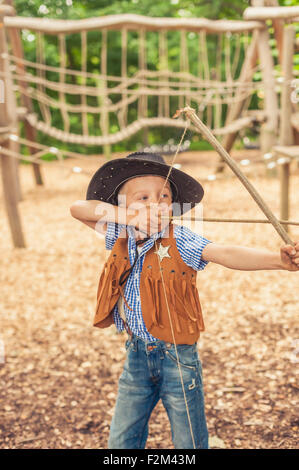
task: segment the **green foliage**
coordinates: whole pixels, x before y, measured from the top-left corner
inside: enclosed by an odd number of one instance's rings
[[[151,0],[119,0],[115,1],[103,0],[83,0],[79,1],[73,0],[28,0],[28,3],[21,0],[15,0],[15,5],[19,15],[26,16],[35,16],[56,18],[73,19],[127,13],[134,13],[147,16],[160,17],[204,17],[213,19],[226,18],[236,19],[241,18],[244,10],[248,5],[248,1],[244,0],[165,0],[161,2],[154,2]]]

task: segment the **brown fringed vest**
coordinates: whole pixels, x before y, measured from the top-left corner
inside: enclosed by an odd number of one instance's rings
[[[201,331],[205,330],[200,302],[196,285],[196,279],[197,271],[185,264],[178,251],[173,233],[173,223],[169,224],[169,237],[160,238],[156,242],[158,251],[160,246],[169,248],[164,249],[165,256],[160,260],[168,306],[172,321],[174,337],[177,344],[192,344],[198,340]],[[153,336],[167,342],[174,343],[160,270],[158,255],[155,245],[145,254],[140,280],[140,291],[142,315],[147,329]],[[100,328],[105,328],[113,324],[113,310],[121,294],[118,283],[121,274],[131,266],[129,259],[127,243],[128,239],[126,234],[126,238],[119,237],[114,246],[101,274],[98,286],[96,311],[93,325]]]

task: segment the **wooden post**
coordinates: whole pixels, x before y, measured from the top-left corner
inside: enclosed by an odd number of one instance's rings
[[[293,25],[287,25],[284,30],[283,49],[283,56],[282,69],[284,81],[282,86],[281,101],[280,126],[280,134],[279,138],[281,146],[292,145],[294,142],[292,127],[290,123],[292,112],[291,91],[292,93],[291,82],[293,75],[293,59],[294,53],[295,31]],[[280,169],[279,173],[280,179],[280,189],[281,193],[280,208],[281,220],[289,220],[289,175],[290,163],[287,162],[280,165]],[[288,230],[288,225],[285,229]]]
[[[1,167],[3,190],[3,195],[5,203],[7,215],[14,247],[19,248],[26,248],[22,227],[21,220],[18,209],[18,197],[15,190],[16,182],[15,178],[15,174],[14,157],[12,157],[2,154],[0,149]],[[11,148],[10,142],[7,141],[2,143],[3,148]]]
[[[121,76],[123,80],[127,80],[127,36],[128,36],[126,28],[122,28],[121,33]],[[119,110],[119,115],[120,129],[121,129],[127,126],[127,122],[128,106],[126,105],[127,106],[123,106],[121,110]],[[125,90],[122,93],[122,100],[127,100],[128,96],[128,95]]]
[[[167,35],[167,31],[162,29],[161,29],[159,33],[159,71],[168,71],[168,54]],[[158,116],[160,117],[164,116],[165,117],[169,117],[169,95],[160,95],[158,98]],[[164,75],[160,75],[161,79],[167,83],[168,83],[168,75],[167,73]],[[164,87],[160,87],[160,89],[164,89],[169,91],[169,87],[168,85]]]
[[[271,150],[272,146],[276,143],[278,120],[278,98],[275,89],[274,66],[269,43],[269,37],[268,30],[266,29],[258,31],[258,45],[260,64],[263,80],[265,85],[264,90],[265,95],[264,100],[264,106],[267,119],[266,123],[263,124],[261,128],[261,149],[263,154]]]
[[[255,67],[257,62],[258,56],[258,32],[259,31],[255,30],[252,35],[251,43],[248,48],[246,54],[239,79],[237,80],[241,83],[245,83],[251,81],[253,77]],[[236,102],[232,104],[228,112],[225,124],[227,126],[231,122],[239,118],[243,110],[246,100],[246,99],[243,100],[239,99],[243,92],[241,88],[236,94]],[[224,138],[222,144],[226,151],[230,152],[237,136],[237,132],[227,133]],[[215,172],[218,173],[223,172],[225,167],[220,158],[220,162],[216,168]],[[252,6],[264,6],[264,0],[252,0]]]
[[[283,40],[284,22],[282,19],[276,18],[278,19],[272,19],[273,28],[274,30],[274,34],[276,41],[277,48],[279,57],[279,61],[282,65],[283,51]],[[266,0],[266,6],[279,6],[279,1],[277,0]]]
[[[11,165],[14,172],[14,180],[16,199],[18,202],[22,200],[21,187],[20,183],[19,170],[19,166],[20,160],[16,158],[11,158]],[[10,106],[10,112],[13,117],[17,114],[16,101],[13,95],[9,98],[12,100]],[[9,148],[15,152],[19,153],[19,143],[16,141],[11,141],[6,144],[9,144]],[[13,4],[12,0],[7,0],[3,3],[12,7],[10,14],[14,15],[15,11],[13,8]],[[10,124],[11,131],[18,135],[17,123],[16,119],[16,128],[13,130]],[[13,82],[8,82],[11,83]]]
[[[23,50],[20,32],[20,29],[14,28],[9,28],[8,32],[12,50],[13,54],[20,59],[24,58],[23,54]],[[37,140],[37,133],[35,129],[30,125],[26,119],[24,121],[24,129],[25,135],[28,140],[35,141]],[[43,182],[40,165],[33,162],[32,166],[34,178],[37,185],[43,185]],[[20,95],[21,104],[26,108],[28,113],[33,112],[33,107],[31,98],[21,92]],[[16,63],[16,68],[19,75],[25,75],[26,72],[24,64],[21,62]],[[23,88],[28,88],[27,82],[25,81],[18,80],[18,85]],[[13,7],[13,0],[6,0],[6,3]],[[34,149],[30,147],[29,149],[32,154],[36,153]],[[21,196],[19,199],[21,200]]]
[[[12,157],[12,164],[14,168],[14,175],[16,200],[19,202],[23,200],[20,181],[20,160],[21,159]],[[10,150],[11,150],[19,154],[20,152],[20,145],[18,141],[14,141],[10,140],[7,144]],[[18,135],[18,128],[13,129],[12,131],[14,135]]]
[[[9,33],[12,50],[15,56],[23,60],[23,51],[21,42],[20,31],[14,28],[10,28]],[[24,132],[27,139],[33,141],[37,141],[37,133],[35,129],[30,125],[26,119],[24,121]],[[37,185],[43,185],[43,181],[41,173],[40,165],[36,163],[32,163],[32,167],[33,171],[34,179]],[[26,108],[28,113],[33,112],[33,108],[31,98],[20,92],[21,104]],[[23,63],[19,62],[16,65],[17,71],[19,75],[25,75],[26,71]],[[22,88],[27,88],[28,86],[27,82],[18,79],[18,85]],[[30,147],[29,149],[32,154],[36,153],[34,149]]]
[[[139,70],[147,70],[146,42],[146,30],[142,27],[139,31],[139,53],[138,58]],[[138,105],[138,119],[143,117],[147,117],[148,113],[148,99],[147,95],[139,96]],[[144,147],[149,145],[149,128],[145,126],[142,130],[142,138]],[[146,75],[142,73],[141,77],[144,79],[146,78]]]
[[[252,80],[253,75],[255,66],[257,61],[258,53],[257,43],[258,39],[258,32],[254,30],[251,42],[247,50],[246,55],[240,76],[238,80],[241,83],[245,83]],[[236,93],[236,102],[232,104],[230,108],[227,116],[225,125],[227,125],[231,122],[237,119],[240,115],[242,111],[244,106],[245,100],[238,99],[243,92],[241,85],[241,89]],[[237,136],[237,132],[233,132],[225,135],[222,144],[226,151],[230,151]],[[218,173],[223,172],[224,168],[224,165],[220,163],[216,168],[215,172]]]
[[[242,69],[240,76],[238,80],[241,84],[252,80],[258,56],[257,49],[258,32],[256,30],[252,36],[251,44],[249,45]],[[232,105],[228,113],[226,121],[226,125],[235,120],[239,117],[243,109],[243,107],[246,99],[242,100],[236,99],[236,103]],[[223,142],[223,146],[228,152],[232,147],[233,143],[236,137],[236,134],[228,134],[225,138]],[[243,90],[237,92],[236,97],[239,97]]]
[[[109,101],[107,85],[107,80],[103,78],[102,83],[102,89],[103,95],[102,102],[102,109],[100,121],[102,133],[103,136],[109,136],[109,111],[107,110],[107,106]],[[107,73],[107,38],[108,32],[106,28],[102,28],[102,38],[101,61],[101,74],[105,76]],[[111,155],[111,144],[104,144],[103,146],[105,158],[110,161]]]
[[[258,30],[257,34],[258,38],[258,54],[262,76],[265,85],[264,87],[265,93],[264,102],[264,106],[266,117],[266,122],[261,125],[260,135],[261,149],[261,153],[264,154],[271,150],[272,146],[276,143],[276,137],[278,122],[278,99],[275,90],[274,67],[273,61],[269,44],[269,34],[265,23],[265,28],[262,30]],[[252,0],[252,7],[259,7],[263,8],[267,2],[267,0]],[[267,175],[269,176],[276,175],[276,169],[267,169]]]
[[[3,190],[4,199],[9,223],[13,242],[15,247],[25,247],[25,243],[18,208],[18,184],[16,180],[15,158],[2,154],[0,149]],[[0,22],[2,27],[0,29],[0,71],[5,74],[3,79],[4,93],[4,102],[0,106],[0,128],[8,127],[12,130],[16,130],[17,115],[15,98],[12,86],[12,82],[9,71],[9,63],[7,57],[7,49],[6,36],[3,24],[3,20],[4,16],[9,14],[13,15],[14,11],[12,7],[3,5],[0,8]],[[5,133],[1,136],[1,144],[3,148],[12,146],[12,142]]]

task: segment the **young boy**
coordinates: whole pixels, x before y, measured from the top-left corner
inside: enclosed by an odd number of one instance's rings
[[[112,250],[100,277],[94,326],[105,328],[114,323],[119,331],[126,329],[128,336],[126,343],[127,356],[119,382],[118,396],[109,436],[108,448],[129,449],[145,447],[148,433],[148,422],[152,411],[160,398],[169,416],[174,446],[181,449],[208,448],[208,433],[205,415],[201,360],[198,355],[197,342],[204,325],[196,281],[197,271],[202,271],[210,261],[237,270],[282,269],[299,271],[299,244],[281,246],[280,254],[239,246],[227,246],[214,243],[183,226],[175,225],[169,222],[169,216],[185,213],[201,201],[204,193],[201,185],[194,179],[182,171],[169,167],[160,155],[135,152],[125,158],[112,160],[100,167],[91,180],[87,192],[87,201],[78,201],[70,207],[73,216],[97,231],[105,234],[106,249]]]

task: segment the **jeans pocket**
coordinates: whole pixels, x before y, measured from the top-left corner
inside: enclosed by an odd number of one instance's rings
[[[192,360],[188,360],[187,358],[181,358],[179,354],[178,355],[178,360],[176,356],[176,355],[171,352],[168,350],[165,351],[165,352],[168,357],[174,362],[175,362],[177,366],[178,364],[183,368],[190,370],[196,371],[197,369],[197,364],[194,364]]]

